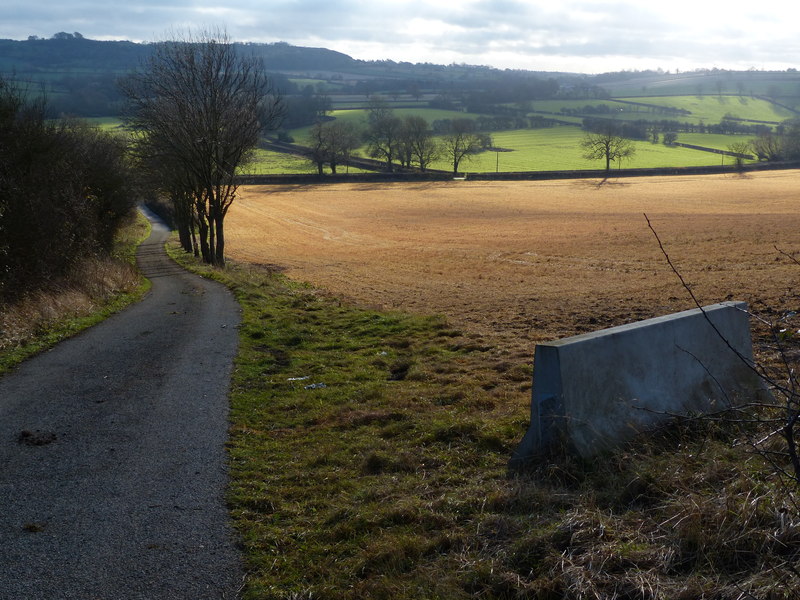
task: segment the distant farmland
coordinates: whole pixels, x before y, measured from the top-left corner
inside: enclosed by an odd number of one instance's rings
[[[636,96],[607,99],[567,99],[532,101],[528,103],[528,117],[559,123],[549,127],[487,131],[492,137],[494,149],[473,156],[460,167],[463,172],[506,172],[552,170],[577,170],[598,168],[598,161],[588,161],[583,158],[580,143],[585,133],[581,126],[585,117],[654,123],[660,138],[673,122],[678,131],[678,142],[724,151],[733,143],[750,141],[756,134],[733,134],[690,132],[680,131],[684,123],[700,130],[728,119],[747,126],[760,125],[772,128],[797,114],[767,99],[741,95],[683,95],[672,96]],[[727,159],[716,153],[637,140],[635,156],[620,166],[638,168],[724,165]],[[314,168],[293,158],[283,160],[277,155],[262,152],[254,169],[254,173],[275,173],[314,172]],[[433,124],[437,121],[459,118],[477,119],[480,115],[461,111],[424,108],[396,108],[396,116],[417,115]],[[330,117],[366,127],[366,113],[365,109],[331,111]],[[309,127],[289,131],[298,144],[307,144]],[[448,160],[443,158],[431,164],[430,168],[448,171],[452,168]],[[367,148],[363,145],[358,151],[361,156],[366,156]]]

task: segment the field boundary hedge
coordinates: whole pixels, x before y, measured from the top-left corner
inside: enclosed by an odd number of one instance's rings
[[[665,176],[703,174],[716,174],[800,168],[800,161],[757,163],[743,166],[727,165],[662,168],[639,168],[615,169],[608,172],[600,170],[536,171],[467,173],[454,177],[452,173],[434,172],[392,172],[325,175],[309,174],[290,174],[252,175],[240,176],[237,181],[241,185],[297,184],[356,183],[450,181],[456,179],[479,180],[537,180],[635,177],[648,176]]]

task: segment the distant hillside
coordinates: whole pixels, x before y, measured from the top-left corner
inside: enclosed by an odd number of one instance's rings
[[[136,65],[149,51],[149,46],[126,41],[103,42],[81,38],[73,39],[33,39],[25,41],[0,40],[0,72],[7,73],[13,72],[20,78],[30,78],[38,79],[37,75],[57,71],[63,73],[78,71],[125,71]]]
[[[334,102],[340,107],[351,102],[362,106],[370,94],[401,95],[419,105],[420,101],[442,108],[467,107],[485,111],[497,104],[552,97],[559,89],[564,78],[572,78],[568,88],[582,94],[586,88],[585,77],[494,69],[486,66],[417,64],[387,60],[363,61],[333,50],[293,46],[285,42],[237,44],[242,51],[262,59],[278,90],[290,100],[288,122],[310,125],[320,110]],[[0,75],[32,85],[31,90],[41,89],[48,95],[48,104],[54,113],[90,117],[120,115],[123,101],[116,83],[118,77],[137,68],[154,48],[156,43],[136,43],[128,41],[101,41],[85,39],[81,34],[60,32],[49,39],[30,38],[24,41],[0,40]]]
[[[294,46],[284,42],[278,42],[270,44],[259,44],[253,43],[241,44],[241,46],[257,56],[261,57],[268,71],[277,72],[314,70],[331,71],[350,70],[362,63],[345,54],[322,48],[314,48]]]
[[[50,39],[33,38],[25,41],[0,40],[0,73],[6,74],[15,73],[19,79],[40,79],[42,75],[55,73],[72,74],[79,72],[124,72],[134,69],[152,50],[154,44],[125,41],[100,41],[87,39],[77,34],[60,33]],[[258,44],[254,43],[240,44],[243,49],[263,59],[267,69],[271,71],[338,70],[352,68],[360,62],[340,52],[319,48],[309,48],[293,46],[283,42],[269,44]]]

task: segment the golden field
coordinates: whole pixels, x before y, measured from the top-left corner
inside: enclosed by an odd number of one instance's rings
[[[291,278],[306,281],[346,300],[381,309],[443,314],[460,329],[515,354],[532,356],[534,343],[693,307],[693,303],[666,262],[643,216],[646,212],[672,259],[704,305],[728,299],[747,300],[755,311],[771,313],[797,308],[799,266],[777,252],[800,253],[800,171],[773,171],[746,175],[704,175],[623,179],[610,181],[576,180],[525,182],[441,182],[410,184],[347,184],[243,187],[226,220],[227,251],[236,260],[283,268]]]

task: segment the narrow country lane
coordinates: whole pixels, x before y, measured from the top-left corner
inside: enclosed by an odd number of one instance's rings
[[[244,573],[223,499],[227,478],[224,448],[228,424],[228,392],[232,362],[237,346],[238,307],[226,288],[183,271],[162,251],[167,229],[156,221],[151,237],[139,248],[139,263],[154,285],[144,301],[26,363],[0,380],[0,600],[134,600],[235,598]]]

